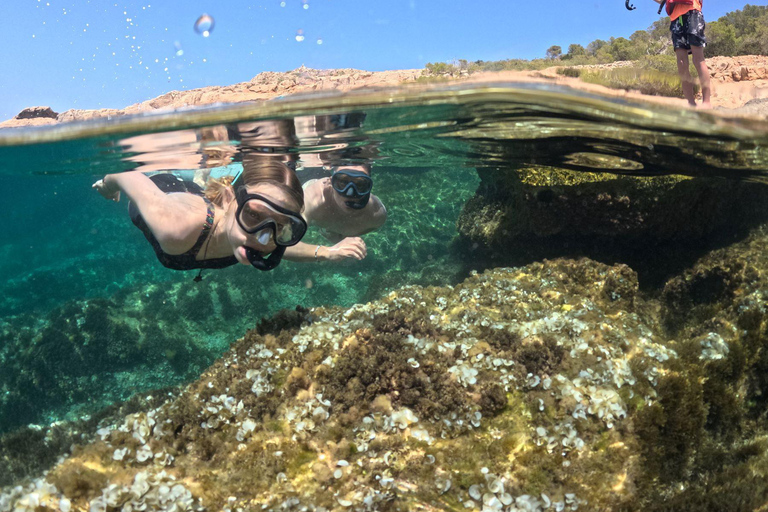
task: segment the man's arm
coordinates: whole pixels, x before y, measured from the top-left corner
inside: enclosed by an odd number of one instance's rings
[[[323,261],[327,260],[327,252],[328,248],[320,245],[307,244],[303,242],[299,242],[298,244],[286,248],[283,259],[296,262],[302,262]]]

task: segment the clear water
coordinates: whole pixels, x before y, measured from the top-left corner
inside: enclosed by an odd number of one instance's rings
[[[472,271],[504,266],[520,266],[550,258],[589,257],[609,264],[626,263],[638,273],[641,291],[651,297],[661,295],[665,281],[681,273],[703,255],[743,240],[768,220],[765,183],[768,176],[768,122],[728,118],[704,112],[628,103],[546,86],[502,83],[379,90],[281,99],[257,105],[220,106],[35,129],[0,130],[0,170],[4,216],[0,254],[0,432],[62,420],[75,421],[135,395],[190,382],[260,319],[286,308],[358,304],[374,300],[406,285],[443,286],[461,283]],[[364,236],[369,256],[362,261],[321,264],[284,262],[271,273],[240,266],[204,272],[202,282],[193,282],[196,271],[180,272],[162,268],[143,236],[128,219],[125,199],[119,205],[104,200],[90,186],[105,174],[134,170],[176,173],[186,179],[239,173],[245,151],[291,162],[301,180],[327,175],[322,166],[372,164],[375,193],[387,208],[388,220],[380,230]],[[723,219],[702,219],[703,226],[665,225],[668,231],[657,237],[642,228],[643,218],[628,221],[636,204],[630,196],[626,206],[592,210],[586,203],[599,196],[601,184],[623,179],[649,183],[648,178],[692,183],[689,194],[705,188],[700,200],[719,205]],[[495,201],[532,200],[526,214],[545,217],[585,182],[584,208],[572,202],[570,212],[588,217],[550,230],[545,227],[511,234],[510,242],[483,243],[465,223],[461,233],[456,224],[476,195]],[[278,128],[279,136],[242,137],[244,125],[255,122]],[[680,222],[693,220],[684,194],[680,196]],[[330,246],[314,228],[304,241]],[[536,227],[536,219],[520,219],[520,225]],[[637,227],[611,231],[611,223]],[[497,188],[508,179],[509,190]],[[670,208],[661,197],[660,208]]]

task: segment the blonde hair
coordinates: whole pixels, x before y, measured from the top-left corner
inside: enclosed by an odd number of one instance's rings
[[[238,186],[252,186],[264,183],[270,183],[282,189],[296,204],[300,213],[304,207],[304,199],[303,190],[295,172],[284,163],[270,158],[260,158],[256,159],[244,159],[243,163],[244,169],[238,180]],[[234,180],[234,176],[226,176],[221,178],[209,179],[205,189],[205,197],[218,206],[223,206],[224,199],[227,189],[231,188]]]

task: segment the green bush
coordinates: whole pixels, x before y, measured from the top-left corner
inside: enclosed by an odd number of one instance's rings
[[[583,81],[606,86],[615,89],[636,90],[644,94],[671,97],[684,97],[679,77],[676,73],[672,74],[654,69],[637,67],[625,67],[605,70],[583,71],[580,76]],[[696,82],[693,87],[697,93],[700,88]]]
[[[577,78],[581,75],[583,69],[571,67],[566,67],[564,68],[558,68],[557,73],[564,76],[572,77]]]
[[[676,58],[674,54],[664,54],[660,55],[651,55],[640,58],[637,62],[638,66],[644,69],[649,69],[672,75],[677,75],[677,69]]]
[[[430,63],[426,64],[425,68],[429,74],[433,75],[454,74],[457,70],[453,65],[443,62],[437,62],[435,63]]]

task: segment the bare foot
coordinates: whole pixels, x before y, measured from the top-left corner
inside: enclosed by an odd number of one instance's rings
[[[709,102],[702,102],[702,104],[697,108],[706,109],[712,109],[711,103]]]

